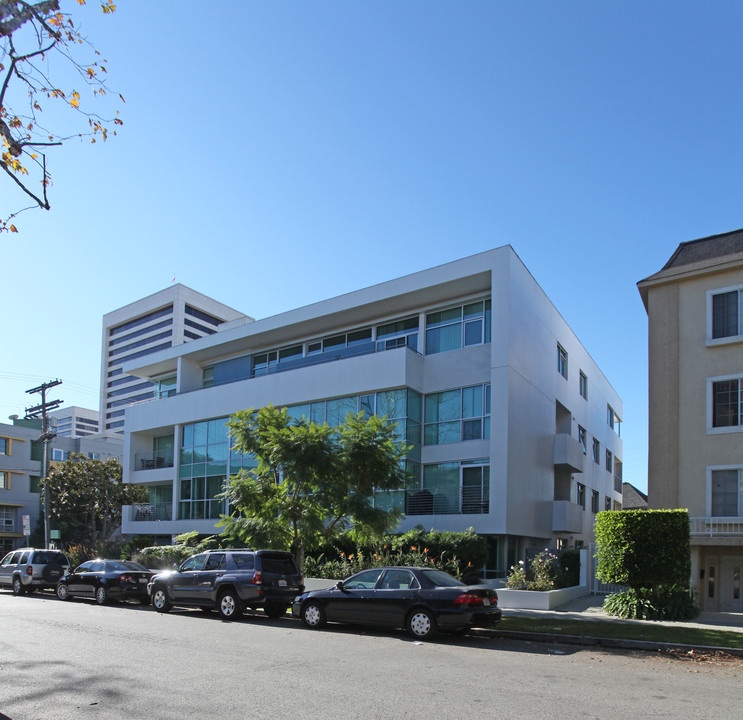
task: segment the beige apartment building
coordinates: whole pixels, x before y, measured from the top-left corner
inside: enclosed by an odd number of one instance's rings
[[[743,229],[680,244],[663,269],[637,284],[649,319],[649,432],[648,499],[650,508],[687,508],[691,518],[692,579],[702,610],[743,612],[741,573],[743,569]]]

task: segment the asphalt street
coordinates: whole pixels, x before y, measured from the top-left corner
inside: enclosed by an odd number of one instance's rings
[[[320,631],[309,630],[289,617],[271,621],[260,614],[230,623],[198,611],[176,611],[163,615],[137,605],[98,606],[89,601],[58,602],[51,594],[18,597],[0,591],[0,720],[67,720],[89,718],[152,720],[295,717],[328,719],[485,717],[545,719],[566,718],[739,718],[743,701],[743,678],[737,665],[692,663],[645,653],[614,652],[564,645],[533,643],[473,636],[442,637],[430,643],[419,643],[400,631],[379,631],[332,626]]]

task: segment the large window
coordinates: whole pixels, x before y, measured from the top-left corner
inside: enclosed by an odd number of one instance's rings
[[[466,462],[449,462],[423,466],[422,486],[408,488],[406,514],[411,515],[444,514],[485,514],[489,512],[490,478],[490,468],[486,461],[470,461]]]
[[[743,392],[743,384],[739,378],[712,382],[712,426],[716,428],[721,427],[733,427],[742,425],[741,411],[743,407],[741,396]]]
[[[17,510],[13,507],[7,507],[0,506],[0,532],[15,532],[15,519]]]
[[[743,334],[743,330],[741,326],[743,311],[743,292],[740,288],[724,292],[712,294],[712,316],[711,320],[712,328],[712,338],[714,339],[738,336]]]
[[[418,317],[414,316],[403,320],[394,321],[377,327],[376,332],[377,350],[387,350],[402,346],[407,346],[417,351],[417,346],[419,323]]]
[[[180,468],[179,519],[218,518],[224,510],[224,500],[218,499],[228,474],[229,444],[226,423],[228,418],[220,418],[183,426],[181,433]]]
[[[713,470],[711,474],[711,515],[715,517],[737,517],[743,515],[743,474],[740,468]]]
[[[490,409],[491,403],[490,384],[469,387],[425,395],[425,414],[424,445],[445,444],[478,439],[488,439],[490,435]]]
[[[491,300],[485,300],[429,313],[426,317],[426,351],[428,355],[490,342],[491,338]]]

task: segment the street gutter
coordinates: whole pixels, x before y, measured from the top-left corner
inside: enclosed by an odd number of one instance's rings
[[[477,636],[549,643],[560,643],[587,646],[596,646],[605,648],[639,650],[653,652],[660,650],[672,650],[702,652],[720,652],[739,657],[743,657],[743,648],[736,648],[650,641],[556,634],[501,630],[475,629],[470,633]]]

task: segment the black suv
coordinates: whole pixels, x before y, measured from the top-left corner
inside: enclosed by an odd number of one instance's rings
[[[231,549],[209,551],[189,557],[177,570],[160,573],[152,578],[147,587],[153,607],[159,612],[167,612],[174,606],[199,607],[206,610],[217,609],[223,618],[228,620],[248,609],[262,608],[268,617],[279,617],[284,614],[296,595],[303,592],[303,580],[294,557],[290,552],[268,550]]]

